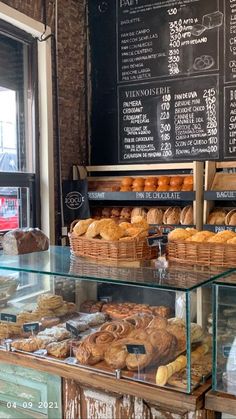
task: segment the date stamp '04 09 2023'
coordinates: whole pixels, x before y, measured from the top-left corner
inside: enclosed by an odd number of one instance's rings
[[[58,409],[58,403],[56,402],[47,402],[39,401],[35,403],[29,402],[30,401],[26,401],[21,404],[19,404],[15,402],[7,402],[7,408],[12,409],[20,408],[29,409]]]

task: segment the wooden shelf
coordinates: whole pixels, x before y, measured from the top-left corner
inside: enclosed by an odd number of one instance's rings
[[[205,398],[205,408],[211,410],[218,412],[234,415],[236,414],[236,397],[225,393],[220,393],[212,390],[208,392],[207,391]]]
[[[162,406],[170,406],[171,399],[171,408],[183,411],[190,412],[204,408],[204,399],[205,393],[211,388],[211,382],[210,380],[198,388],[191,394],[187,394],[167,389],[157,387],[128,380],[124,378],[120,379],[116,379],[113,375],[104,374],[94,370],[58,362],[56,361],[40,358],[36,358],[32,355],[26,355],[21,353],[11,352],[0,350],[0,361],[6,363],[34,369],[40,371],[44,371],[50,374],[77,381],[82,385],[100,390],[123,394],[128,394],[132,396],[138,397]]]

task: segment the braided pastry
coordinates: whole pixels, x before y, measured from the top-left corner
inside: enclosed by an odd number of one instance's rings
[[[114,321],[112,322],[108,322],[104,324],[100,327],[100,331],[108,331],[113,333],[118,339],[126,337],[134,328],[134,327],[131,323],[123,321]]]
[[[78,361],[82,364],[87,365],[93,365],[104,359],[104,354],[110,343],[114,341],[116,338],[114,334],[110,332],[104,331],[99,331],[90,335],[83,340],[79,346],[76,352],[76,357]]]
[[[148,326],[153,319],[153,316],[148,314],[135,314],[137,315],[130,316],[124,319],[126,321],[134,325],[136,327],[134,328],[140,329],[148,327]]]

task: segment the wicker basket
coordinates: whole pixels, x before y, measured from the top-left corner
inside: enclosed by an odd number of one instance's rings
[[[186,265],[191,265],[214,266],[221,267],[232,268],[236,267],[236,245],[232,244],[203,243],[190,242],[182,241],[174,241],[168,243],[167,249],[168,255],[168,259],[173,262],[182,263]]]

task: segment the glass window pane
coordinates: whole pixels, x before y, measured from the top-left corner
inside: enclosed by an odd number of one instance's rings
[[[20,227],[29,227],[30,222],[29,211],[29,188],[0,187],[0,232],[3,232],[12,229]]]
[[[32,78],[30,62],[31,50],[31,46],[0,33],[0,172],[34,172],[34,137],[33,132],[34,111],[33,96],[30,85]]]

